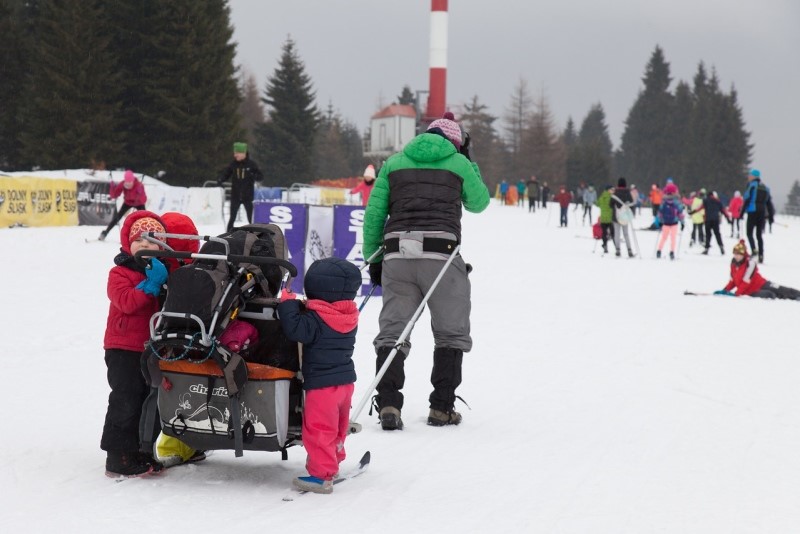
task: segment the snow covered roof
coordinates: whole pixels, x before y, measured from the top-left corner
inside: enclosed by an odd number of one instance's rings
[[[416,111],[414,107],[410,105],[391,104],[379,111],[370,118],[375,119],[390,117],[401,116],[415,118],[416,120]]]

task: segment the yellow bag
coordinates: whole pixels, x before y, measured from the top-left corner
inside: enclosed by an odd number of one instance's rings
[[[156,450],[157,460],[167,466],[175,465],[186,462],[193,456],[196,451],[175,437],[168,436],[161,432],[157,441]]]

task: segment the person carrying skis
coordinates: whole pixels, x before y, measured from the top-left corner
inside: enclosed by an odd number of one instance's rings
[[[99,241],[104,241],[108,234],[131,208],[144,211],[147,197],[143,183],[137,180],[132,170],[129,169],[125,171],[123,181],[117,184],[112,182],[110,187],[109,194],[110,198],[115,199],[121,194],[123,195],[123,204],[105,230],[101,232],[98,238]]]
[[[800,300],[800,290],[775,284],[766,280],[758,271],[758,264],[755,258],[750,258],[743,238],[733,247],[733,258],[730,265],[730,279],[723,289],[714,291],[714,295],[739,296],[748,296],[761,298],[776,299]],[[732,292],[733,288],[737,291]]]
[[[355,367],[352,357],[355,346],[359,312],[354,300],[362,284],[361,271],[350,262],[340,258],[332,257],[314,261],[304,277],[304,287],[307,300],[303,307],[293,292],[283,289],[277,311],[282,329],[289,340],[303,343],[302,373],[305,398],[302,426],[302,440],[307,453],[306,469],[310,475],[294,478],[293,485],[300,490],[328,494],[333,491],[333,480],[346,456],[344,445],[348,432],[350,408],[356,377]]]
[[[490,201],[489,193],[481,177],[478,165],[470,160],[468,135],[463,134],[449,111],[443,118],[433,121],[425,132],[416,136],[401,152],[392,156],[381,169],[364,216],[363,237],[363,256],[368,259],[384,245],[384,256],[371,260],[369,271],[372,284],[383,286],[383,306],[379,316],[380,331],[374,341],[377,356],[376,368],[381,369],[407,324],[460,241],[462,208],[473,213],[484,212]],[[439,280],[442,287],[432,293],[427,302],[435,344],[431,380],[434,389],[429,398],[430,406],[428,424],[433,426],[458,425],[463,417],[454,410],[457,388],[461,383],[463,354],[472,348],[470,329],[471,289],[467,265],[459,254]],[[404,343],[398,349],[386,372],[378,384],[376,400],[383,430],[402,430],[401,411],[403,406],[404,362],[411,345]]]
[[[248,222],[252,222],[254,193],[255,183],[263,181],[263,175],[258,166],[249,156],[247,144],[243,142],[234,142],[233,147],[233,160],[218,178],[217,182],[220,187],[227,181],[231,181],[230,208],[230,216],[226,231],[230,232],[233,228],[240,206],[244,206]]]

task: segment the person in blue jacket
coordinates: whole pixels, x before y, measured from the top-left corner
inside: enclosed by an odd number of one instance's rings
[[[302,433],[302,440],[308,456],[306,464],[309,476],[294,478],[294,486],[301,490],[327,494],[333,491],[333,479],[338,473],[338,466],[346,458],[344,443],[348,432],[350,409],[356,375],[353,358],[359,314],[354,299],[362,283],[360,270],[346,260],[332,257],[313,262],[305,275],[304,283],[307,300],[303,307],[293,292],[283,290],[277,310],[282,329],[289,340],[304,343],[302,363],[303,387],[305,394]]]
[[[766,221],[774,221],[774,206],[772,202],[770,189],[761,182],[760,170],[752,169],[748,176],[748,184],[743,195],[743,207],[740,219],[747,213],[746,233],[750,247],[753,252],[753,256],[757,256],[759,263],[764,263],[764,254],[763,233]]]

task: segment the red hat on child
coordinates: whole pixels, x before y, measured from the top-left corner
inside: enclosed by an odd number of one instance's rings
[[[744,240],[742,238],[733,248],[733,254],[740,254],[744,256],[748,256],[747,249],[747,248]]]
[[[133,242],[140,238],[141,234],[145,232],[159,232],[164,233],[165,229],[162,223],[153,217],[144,217],[137,220],[131,225],[131,228],[129,234],[129,242]]]

